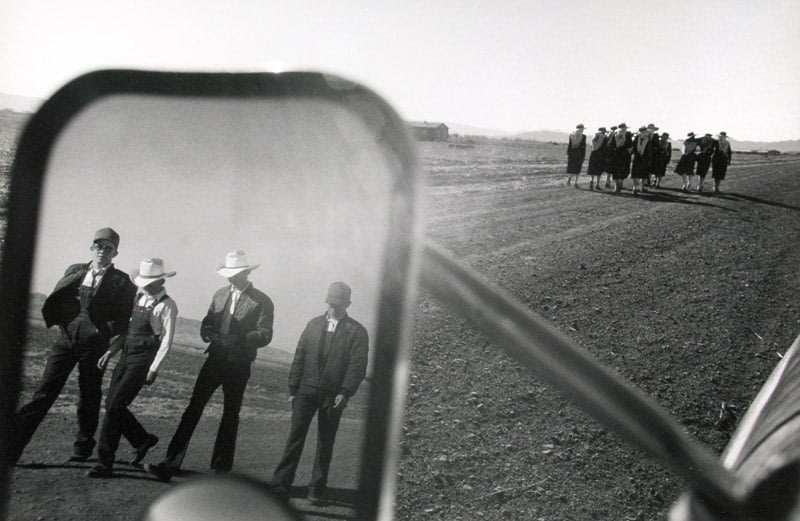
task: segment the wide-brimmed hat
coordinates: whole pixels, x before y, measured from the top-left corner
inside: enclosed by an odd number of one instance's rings
[[[652,123],[650,123],[647,125],[647,129],[658,130],[660,129]]]
[[[623,122],[618,125],[618,128],[626,128],[627,130],[627,127],[626,123]]]
[[[351,289],[345,282],[334,282],[329,287],[325,302],[329,304],[341,304],[345,305],[350,304]]]
[[[695,135],[695,133],[693,132],[689,132],[687,135],[687,137],[694,137]]]
[[[666,137],[670,136],[669,132],[664,132],[663,131],[662,136],[668,136]]]
[[[727,135],[728,134],[724,131],[720,131],[722,132],[719,132],[719,136],[722,137],[726,137]]]
[[[585,128],[585,126],[581,123],[577,125],[576,124],[576,129],[581,129],[581,130]]]
[[[111,243],[115,249],[118,249],[120,238],[119,234],[114,230],[110,227],[105,227],[98,230],[95,234],[93,241],[93,243],[104,241]]]
[[[638,130],[639,132],[643,132],[647,131],[647,127],[644,126],[640,126]]]
[[[227,253],[224,264],[220,265],[216,270],[218,274],[224,277],[231,277],[245,270],[253,270],[259,267],[260,264],[249,265],[245,252],[241,250],[236,250]]]
[[[133,282],[138,287],[144,287],[158,280],[174,276],[177,272],[165,272],[163,259],[158,258],[146,258],[141,261],[138,273],[135,277]]]
[[[611,126],[610,128],[612,131],[617,129],[619,127],[615,126]]]
[[[598,130],[598,132],[605,132],[607,130],[606,127],[599,127]]]

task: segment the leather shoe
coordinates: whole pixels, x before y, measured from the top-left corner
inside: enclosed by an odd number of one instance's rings
[[[93,468],[88,471],[87,476],[91,478],[110,478],[112,475],[112,467],[103,464],[97,463]]]
[[[69,463],[70,462],[86,462],[92,454],[84,454],[78,453],[76,452],[68,458]]]
[[[144,468],[150,475],[154,477],[158,480],[164,482],[168,482],[172,479],[173,471],[169,468],[162,464],[145,464]]]
[[[313,505],[322,505],[324,502],[322,495],[313,490],[310,490],[307,496],[307,500]]]
[[[159,439],[158,437],[152,434],[148,434],[147,439],[144,443],[135,449],[135,454],[133,459],[131,462],[132,465],[139,465],[145,457],[148,451],[158,443]]]

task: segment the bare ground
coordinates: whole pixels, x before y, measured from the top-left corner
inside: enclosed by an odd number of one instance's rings
[[[431,167],[431,158],[440,155],[432,148],[425,150],[433,186],[428,208],[429,235],[564,331],[588,351],[656,400],[703,444],[719,454],[731,433],[715,427],[721,401],[733,402],[741,413],[800,330],[800,305],[796,296],[800,281],[800,160],[738,156],[719,195],[680,193],[678,176],[668,175],[663,188],[638,197],[587,191],[588,179],[582,175],[580,190],[565,186],[564,174],[530,165],[493,169],[491,159],[481,166],[441,168]],[[405,520],[513,519],[528,520],[661,520],[683,487],[668,472],[624,444],[548,388],[423,292],[417,311],[416,336],[400,472],[397,518]]]

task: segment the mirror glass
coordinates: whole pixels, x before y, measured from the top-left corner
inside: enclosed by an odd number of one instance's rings
[[[233,472],[268,482],[282,454],[290,428],[287,378],[295,347],[307,321],[326,312],[326,290],[332,281],[345,281],[353,290],[348,314],[363,324],[373,340],[398,159],[378,139],[368,117],[353,114],[340,104],[314,98],[181,98],[147,95],[116,95],[96,100],[76,115],[58,138],[47,166],[36,246],[21,404],[28,402],[41,374],[49,347],[58,332],[55,327],[45,331],[40,306],[70,264],[91,261],[90,248],[95,231],[109,225],[122,236],[114,266],[134,276],[142,258],[159,256],[176,276],[166,279],[166,289],[180,310],[174,344],[153,385],[142,389],[130,408],[147,430],[159,436],[161,442],[149,452],[144,462],[160,461],[187,405],[198,373],[205,359],[199,327],[215,291],[229,283],[215,271],[230,250],[244,250],[250,264],[260,264],[249,276],[254,286],[268,295],[274,303],[274,336],[268,347],[261,348],[252,368],[241,411]],[[96,453],[87,463],[67,463],[76,430],[77,368],[25,450],[11,480],[10,518],[47,516],[65,505],[125,518],[119,508],[130,511],[130,519],[167,488],[140,469],[121,463],[114,468],[119,478],[99,488],[84,475],[96,460]],[[328,511],[347,516],[356,498],[371,369],[345,411],[338,433],[328,483],[332,501]],[[207,473],[222,409],[221,388],[210,401],[193,436],[182,467],[188,473]],[[303,488],[310,479],[316,442],[316,419],[310,429],[294,485]],[[36,490],[51,486],[72,499],[58,504],[38,503]],[[109,487],[136,488],[140,492],[130,506],[114,503]],[[132,449],[123,437],[116,457],[125,462]],[[105,395],[116,357],[105,372],[103,391]],[[374,345],[370,341],[370,360],[374,360]]]

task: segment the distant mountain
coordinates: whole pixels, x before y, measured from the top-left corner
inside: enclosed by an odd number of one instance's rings
[[[566,143],[569,137],[569,132],[567,132],[556,130],[538,130],[536,131],[530,131],[521,133],[517,133],[513,135],[514,138],[545,142],[551,142]]]
[[[777,150],[783,153],[792,152],[800,152],[800,140],[786,140],[774,142],[739,141],[738,141],[730,139],[731,146],[735,153],[737,150],[744,151],[759,150],[757,151]]]
[[[204,351],[207,345],[199,337],[200,325],[199,320],[178,316],[173,344]],[[258,359],[270,363],[290,366],[294,354],[276,347],[268,346],[258,350]],[[46,295],[39,293],[32,293],[29,299],[28,318],[30,323],[37,326],[44,327],[41,311]]]
[[[505,137],[510,136],[514,133],[500,130],[483,128],[457,123],[445,123],[448,127],[449,134],[452,135],[454,134],[476,136],[497,137]]]
[[[17,112],[30,113],[35,112],[44,101],[43,99],[31,97],[15,95],[0,93],[0,109],[9,109]]]

